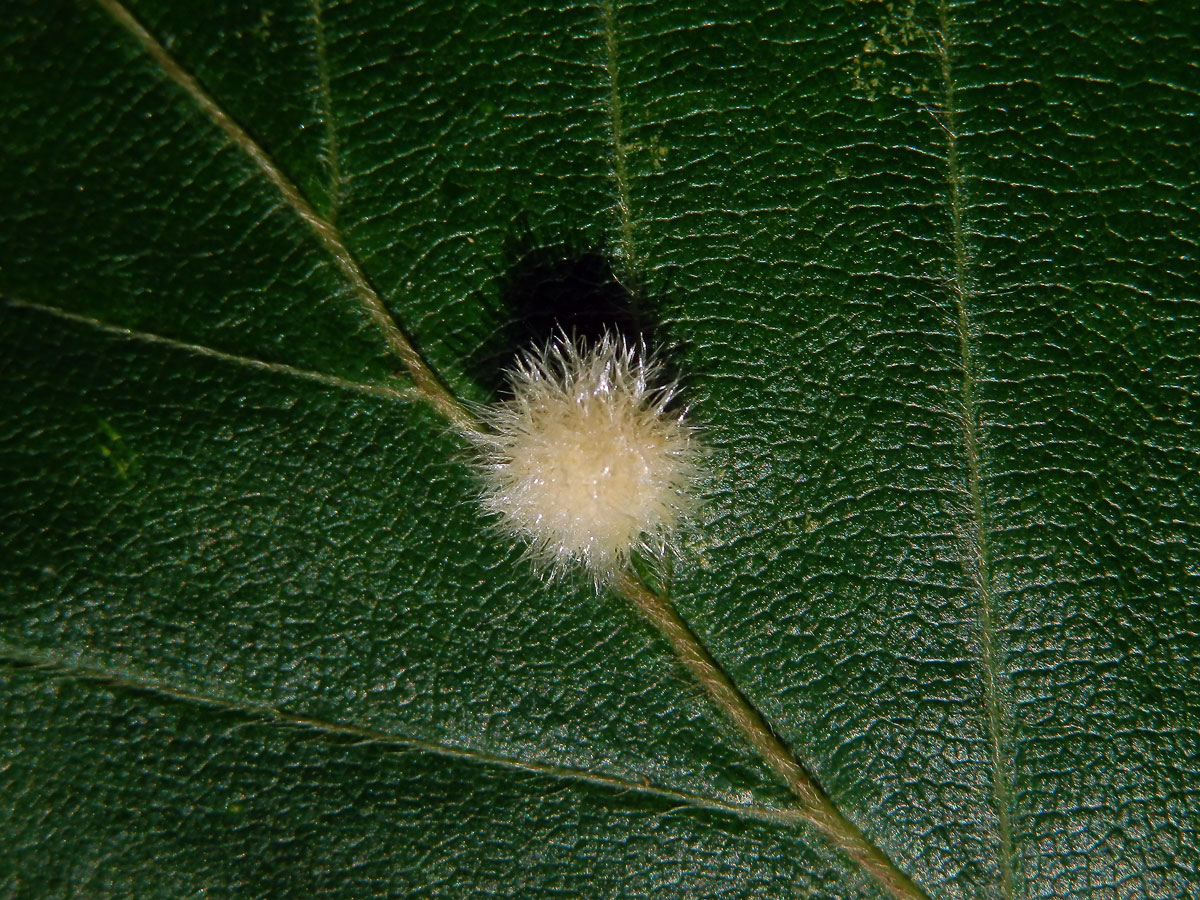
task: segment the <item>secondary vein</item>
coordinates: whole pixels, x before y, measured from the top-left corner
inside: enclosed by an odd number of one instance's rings
[[[55,678],[100,684],[116,690],[135,691],[164,699],[200,705],[258,720],[286,725],[333,737],[349,737],[361,742],[422,751],[486,766],[516,770],[558,779],[602,786],[622,792],[671,800],[683,806],[729,814],[740,818],[794,825],[800,817],[795,810],[758,804],[738,804],[690,792],[657,786],[642,780],[634,780],[568,767],[515,759],[475,749],[410,738],[355,724],[334,722],[265,705],[232,701],[141,679],[127,674],[116,674],[0,648],[0,668],[12,671],[24,669],[36,670]]]
[[[388,347],[403,361],[419,391],[453,423],[467,434],[478,429],[475,420],[443,384],[434,371],[428,366],[403,332],[351,252],[337,227],[318,213],[300,190],[274,162],[265,151],[208,93],[197,80],[133,15],[119,0],[94,0],[128,32],[171,80],[175,82],[254,164],[279,192],[283,200],[313,232],[329,253],[383,336]]]
[[[939,21],[938,50],[945,95],[942,126],[946,137],[946,164],[953,261],[950,285],[960,349],[961,376],[960,399],[963,452],[966,463],[972,534],[969,551],[969,576],[974,582],[980,601],[979,625],[989,753],[993,774],[992,788],[997,814],[1000,849],[1000,866],[1003,895],[1011,899],[1015,893],[1011,813],[1011,790],[1008,783],[1005,715],[1000,696],[999,648],[995,604],[989,580],[988,545],[979,445],[977,367],[972,345],[973,338],[970,308],[969,270],[971,263],[964,222],[963,178],[959,162],[953,38],[950,20],[950,0],[940,0],[938,10]]]
[[[605,41],[605,68],[609,84],[608,103],[613,150],[614,177],[617,190],[617,211],[619,220],[621,256],[628,273],[635,273],[638,267],[629,185],[629,179],[626,152],[626,139],[619,76],[619,50],[616,0],[601,0],[601,15]]]
[[[332,88],[323,16],[323,0],[311,0],[312,17],[317,73],[322,107],[321,114],[324,132],[323,148],[322,152],[327,170],[328,182],[328,217],[331,222],[336,222],[341,202],[342,178],[338,132],[334,113]]]
[[[420,397],[416,389],[377,383],[358,382],[326,373],[229,353],[206,346],[177,340],[159,334],[131,329],[56,307],[17,299],[6,299],[5,304],[12,308],[29,310],[87,327],[128,340],[160,346],[257,370],[312,381],[342,390],[371,394],[389,399],[411,401]]]

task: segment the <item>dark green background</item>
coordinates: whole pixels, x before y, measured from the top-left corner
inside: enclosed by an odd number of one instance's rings
[[[670,583],[680,612],[847,815],[933,898],[1186,898],[1200,893],[1200,551],[1197,402],[1200,362],[1197,17],[1187,4],[981,2],[583,6],[315,0],[264,6],[146,0],[129,9],[337,226],[390,308],[457,395],[489,400],[534,259],[557,277],[599,257],[627,287],[685,387],[710,452],[700,522],[686,534]],[[365,384],[397,384],[403,373],[321,245],[249,159],[98,4],[9,2],[0,39],[0,295],[0,367],[0,652],[6,660],[0,738],[0,889],[10,897],[876,897],[881,893],[809,831],[780,814],[789,798],[621,598],[539,580],[476,512],[468,449],[429,408],[120,332],[121,328]]]

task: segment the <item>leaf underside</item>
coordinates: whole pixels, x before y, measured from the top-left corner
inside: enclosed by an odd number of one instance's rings
[[[15,897],[888,897],[796,814],[794,801],[622,597],[571,583],[543,583],[478,513],[468,445],[414,387],[327,242],[119,15],[139,24],[330,224],[428,363],[461,400],[488,401],[535,304],[617,299],[638,315],[682,382],[708,447],[702,511],[666,581],[680,614],[846,817],[933,898],[1186,898],[1200,893],[1200,641],[1198,183],[1193,143],[1200,98],[1197,20],[1183,5],[861,2],[708,9],[684,2],[526,8],[511,4],[48,2],[17,0],[0,31],[0,341],[0,678],[0,894]]]

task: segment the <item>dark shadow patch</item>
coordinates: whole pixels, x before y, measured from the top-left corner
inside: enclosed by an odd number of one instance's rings
[[[561,332],[586,344],[597,340],[606,332],[616,332],[635,345],[644,341],[648,347],[654,348],[654,324],[649,311],[652,305],[627,279],[619,278],[608,255],[599,248],[576,250],[564,245],[515,252],[516,260],[502,281],[500,292],[502,306],[495,318],[494,331],[485,337],[480,353],[470,363],[472,375],[483,388],[496,396],[505,393],[505,373],[519,352],[545,345]]]

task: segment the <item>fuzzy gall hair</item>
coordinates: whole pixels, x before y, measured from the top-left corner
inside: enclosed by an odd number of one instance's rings
[[[525,352],[508,373],[512,397],[483,411],[484,431],[479,438],[484,472],[483,504],[505,532],[526,542],[531,559],[557,574],[581,564],[598,587],[614,580],[636,551],[657,559],[668,549],[679,524],[692,504],[698,452],[693,428],[671,408],[677,386],[663,380],[661,366],[640,346],[631,346],[623,337],[608,333],[588,347],[560,335],[539,351]]]

